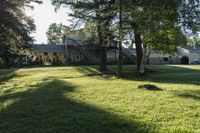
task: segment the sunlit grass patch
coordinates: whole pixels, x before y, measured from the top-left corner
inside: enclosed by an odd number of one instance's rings
[[[0,132],[5,133],[25,133],[29,132],[46,133],[52,133],[56,132],[63,133],[69,133],[80,132],[91,133],[95,132],[99,133],[106,132],[120,133],[145,132],[176,132],[199,132],[200,130],[200,80],[200,66],[166,66],[147,66],[154,73],[149,73],[144,77],[134,77],[135,66],[124,66],[124,77],[119,78],[115,76],[117,68],[116,66],[109,66],[110,72],[106,75],[99,72],[97,66],[44,68],[0,70]],[[161,90],[151,91],[156,88]]]

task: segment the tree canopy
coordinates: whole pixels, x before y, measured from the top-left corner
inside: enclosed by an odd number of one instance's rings
[[[69,34],[70,29],[71,28],[66,26],[62,24],[60,24],[52,23],[49,27],[47,32],[46,33],[48,41],[48,44],[56,45],[63,44],[65,40],[65,36],[67,36],[68,32]]]
[[[113,0],[66,0],[52,0],[52,4],[58,7],[62,5],[66,5],[70,7],[74,13],[70,14],[76,18],[81,19],[86,22],[90,22],[91,21],[96,23],[99,40],[100,45],[104,44],[104,40],[106,40],[108,36],[107,31],[110,31],[113,23],[119,23],[119,30],[118,28],[119,35],[119,41],[121,42],[123,37],[124,37],[129,33],[133,33],[134,41],[136,45],[137,55],[137,59],[138,71],[139,71],[145,53],[143,49],[147,47],[147,46],[163,53],[173,54],[177,49],[178,46],[186,43],[186,35],[191,34],[197,34],[200,29],[200,4],[199,0],[176,0],[172,1],[160,0],[133,0],[131,1]],[[119,56],[120,58],[122,53],[120,51]],[[121,48],[119,44],[119,52]],[[119,61],[120,64],[123,61]]]
[[[56,6],[58,8],[62,5],[66,5],[72,9],[73,13],[69,14],[75,18],[79,19],[78,23],[79,22],[91,22],[95,23],[97,34],[97,41],[101,50],[101,58],[100,69],[101,71],[105,71],[107,70],[106,63],[106,44],[109,40],[112,35],[111,29],[110,28],[116,12],[114,9],[115,7],[114,2],[115,4],[115,0],[74,0],[64,0],[66,1],[60,0],[52,0],[52,4]]]
[[[16,1],[10,0],[1,0],[0,3],[0,55],[8,59],[8,55],[11,54],[20,54],[20,50],[25,48],[29,47],[32,42],[33,42],[33,38],[29,35],[35,30],[34,20],[31,17],[27,16],[25,12],[25,8],[33,8],[30,4],[31,2],[42,3],[41,1],[37,0],[20,0]]]

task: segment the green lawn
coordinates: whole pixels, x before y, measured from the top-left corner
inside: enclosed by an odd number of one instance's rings
[[[111,74],[107,75],[101,75],[95,67],[68,67],[46,68],[39,68],[0,70],[0,133],[110,133],[129,133],[158,132],[163,133],[167,132],[172,133],[200,133],[200,66],[189,66],[148,66],[149,74],[144,77],[133,77],[135,66],[124,66],[124,72],[125,74],[121,80]],[[148,84],[156,86],[159,90],[151,90],[147,88],[137,88],[139,86]],[[115,73],[117,66],[110,66],[109,68],[112,73]]]

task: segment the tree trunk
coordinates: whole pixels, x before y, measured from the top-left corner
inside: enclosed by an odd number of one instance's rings
[[[151,52],[149,48],[148,44],[143,43],[143,64],[148,64],[148,62]]]
[[[122,66],[123,62],[122,51],[122,42],[123,38],[122,31],[122,11],[121,0],[119,0],[119,49],[118,64],[118,76],[120,77],[122,73]]]
[[[142,43],[141,36],[139,33],[136,33],[135,36],[136,52],[137,56],[137,74],[140,75],[144,75],[145,71],[144,69],[143,58],[144,54],[143,53]]]
[[[9,57],[5,56],[4,59],[6,68],[10,68],[10,61]]]
[[[98,32],[99,41],[100,51],[100,55],[101,53],[100,58],[100,70],[101,72],[105,72],[108,71],[107,66],[107,61],[106,46],[104,44],[102,31],[103,31],[102,27],[100,23],[99,22],[97,26]]]
[[[100,66],[100,70],[101,72],[105,72],[108,71],[107,66],[107,59],[106,48],[107,47],[103,46],[101,48],[101,53]]]
[[[6,51],[2,50],[1,53],[2,59],[4,60],[5,68],[10,68],[10,62],[9,53]]]

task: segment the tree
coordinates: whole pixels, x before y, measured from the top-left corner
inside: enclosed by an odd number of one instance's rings
[[[65,40],[64,39],[66,35],[67,37],[67,35],[70,30],[70,28],[62,24],[58,24],[54,23],[50,25],[47,32],[46,33],[48,41],[48,44],[56,45],[63,44]]]
[[[199,34],[200,28],[200,1],[198,0],[181,0],[181,3],[178,8],[179,16],[179,22],[182,26],[189,37],[192,36],[197,36],[198,32]]]
[[[184,45],[191,46],[200,46],[200,38],[191,38],[187,39],[187,44]]]
[[[118,3],[119,7],[118,5],[119,10],[118,8],[119,12],[119,50],[118,65],[118,76],[121,76],[122,70],[122,61],[123,63],[122,48],[123,37],[123,33],[122,29],[123,31],[122,26],[123,28],[122,12],[123,8],[122,10],[122,0],[119,0]]]
[[[180,28],[181,27],[176,27],[172,28],[168,27],[159,27],[158,29],[154,29],[156,30],[152,33],[151,34],[147,32],[143,37],[143,54],[144,52],[143,60],[143,64],[146,64],[150,55],[151,55],[152,50],[153,50],[162,54],[168,54],[173,55],[178,51],[178,47],[183,45],[186,44],[186,37],[182,32]]]
[[[179,27],[163,27],[159,26],[161,27],[155,29],[153,33],[145,33],[143,37],[143,45],[147,46],[152,49],[158,51],[163,54],[169,54],[173,55],[178,50],[178,46],[180,46],[186,44],[186,37],[181,30],[181,28]]]
[[[8,0],[1,0],[0,3],[0,55],[6,64],[6,68],[10,66],[9,62],[10,57],[14,55],[19,55],[23,53],[22,50],[30,46],[31,43],[32,45],[33,39],[30,35],[30,33],[34,31],[35,27],[34,22],[32,18],[26,15],[25,11],[25,7],[29,7],[34,8],[29,4],[32,2],[42,3],[38,0],[20,0],[16,1]]]
[[[84,30],[83,30],[85,34],[85,37],[83,41],[83,44],[89,46],[87,47],[97,48],[99,47],[98,42],[98,40],[97,27],[96,23],[92,22],[86,22],[85,25]]]
[[[185,37],[183,33],[183,29],[185,28],[184,32],[189,31],[194,35],[199,31],[200,26],[200,4],[199,0],[177,0],[173,1],[159,0],[134,0],[130,1],[112,0],[92,0],[88,1],[78,0],[65,0],[67,1],[59,0],[52,0],[54,5],[58,7],[63,4],[70,6],[73,12],[71,15],[84,21],[88,22],[92,21],[92,22],[96,23],[98,36],[98,42],[102,52],[100,70],[106,70],[106,56],[105,48],[107,48],[103,45],[108,39],[108,35],[112,33],[110,29],[113,22],[119,22],[119,53],[120,51],[119,58],[118,72],[121,73],[122,59],[121,45],[123,36],[122,31],[126,31],[133,34],[136,46],[137,60],[137,69],[138,75],[142,75],[145,73],[144,66],[146,51],[144,48],[153,48],[163,53],[174,53],[176,50],[178,45],[185,41]]]
[[[140,1],[132,1],[128,3],[125,9],[125,21],[128,26],[126,27],[133,30],[134,32],[136,48],[137,58],[137,70],[139,75],[143,75],[145,71],[144,68],[145,52],[145,48],[148,47],[153,48],[163,53],[174,53],[176,50],[178,45],[184,42],[185,38],[181,30],[187,24],[187,29],[191,28],[197,29],[198,20],[195,21],[196,26],[188,26],[188,18],[183,15],[182,16],[179,14],[185,14],[189,15],[188,7],[193,7],[188,5],[187,8],[185,3],[189,4],[188,1],[182,0],[173,1],[157,0],[150,1],[144,0]],[[197,12],[195,15],[193,14],[193,20],[195,20],[194,18],[198,16]],[[196,7],[196,13],[198,10]],[[181,22],[182,19],[185,22]],[[178,32],[181,35],[177,35]],[[197,1],[195,4],[197,5]]]
[[[84,22],[92,22],[96,24],[96,27],[98,39],[99,48],[100,46],[101,56],[100,71],[105,72],[103,71],[107,71],[107,67],[106,62],[107,62],[106,49],[106,43],[109,41],[111,33],[110,30],[110,25],[112,22],[114,14],[112,9],[113,3],[116,0],[109,0],[111,1],[103,0],[95,0],[87,1],[76,0],[78,1],[70,0],[65,0],[67,1],[59,0],[52,0],[52,4],[56,6],[56,7],[60,7],[62,5],[67,5],[72,9],[73,13],[71,14],[70,15]]]

